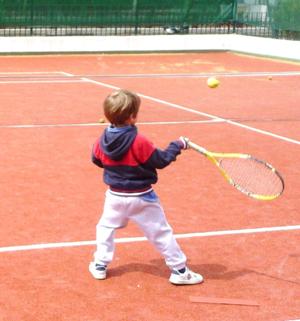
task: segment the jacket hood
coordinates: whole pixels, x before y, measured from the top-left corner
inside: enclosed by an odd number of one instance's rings
[[[100,145],[105,154],[111,159],[115,161],[121,160],[123,156],[127,153],[135,138],[137,134],[137,128],[134,126],[116,127],[110,126],[104,130],[104,132],[100,139]]]

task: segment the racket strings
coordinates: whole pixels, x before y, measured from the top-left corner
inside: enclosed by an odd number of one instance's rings
[[[264,163],[253,158],[224,158],[219,161],[220,166],[226,173],[231,179],[234,185],[239,188],[244,192],[247,193],[260,195],[271,196],[279,195],[283,190],[283,184],[281,179],[279,175],[271,168]]]

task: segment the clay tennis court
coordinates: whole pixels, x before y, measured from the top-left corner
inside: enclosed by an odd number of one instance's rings
[[[290,61],[283,61],[224,52],[208,53],[175,53],[165,54],[0,56],[0,131],[1,153],[0,183],[1,188],[0,267],[1,271],[0,294],[0,321],[55,321],[93,321],[97,320],[132,321],[168,320],[243,321],[283,321],[300,319],[300,249],[300,176],[298,160],[300,156],[300,64]],[[192,150],[183,151],[174,164],[159,172],[159,182],[155,187],[179,242],[188,257],[190,267],[204,276],[204,284],[192,286],[173,286],[168,282],[169,272],[162,259],[133,224],[117,232],[115,258],[109,269],[107,281],[97,281],[89,274],[88,267],[95,249],[95,227],[101,214],[104,195],[106,188],[102,181],[102,172],[89,161],[92,145],[107,124],[97,122],[102,116],[101,104],[107,94],[115,88],[127,88],[141,94],[142,104],[138,124],[139,131],[163,149],[169,142],[183,135],[210,150],[228,152],[246,152],[269,162],[279,170],[285,180],[285,191],[277,200],[266,202],[253,200],[233,189],[209,161]],[[207,88],[206,81],[209,75],[216,75],[222,84],[216,89]]]

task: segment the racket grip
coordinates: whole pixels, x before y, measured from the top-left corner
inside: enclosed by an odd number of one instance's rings
[[[188,141],[187,143],[189,147],[204,155],[207,155],[207,150],[204,148],[191,141]]]

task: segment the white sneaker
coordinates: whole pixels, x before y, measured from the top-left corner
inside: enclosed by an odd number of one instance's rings
[[[91,274],[92,274],[95,279],[101,280],[106,279],[107,273],[107,267],[94,262],[90,262],[89,266],[89,270]]]
[[[186,267],[186,268],[185,272],[181,273],[177,270],[173,270],[169,279],[169,280],[172,284],[179,285],[188,285],[197,284],[203,282],[204,279],[203,279],[202,275],[201,275],[190,270]]]

